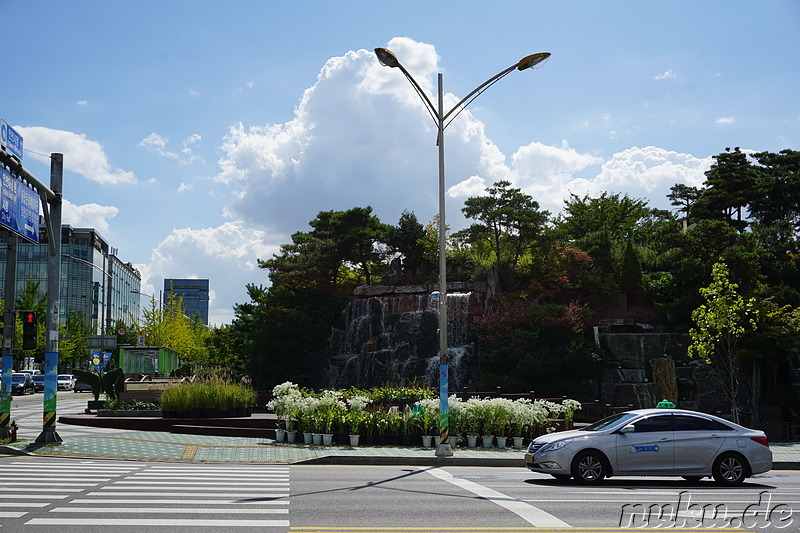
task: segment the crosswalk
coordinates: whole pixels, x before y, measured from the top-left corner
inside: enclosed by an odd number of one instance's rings
[[[43,458],[0,460],[0,528],[6,527],[15,531],[23,526],[81,526],[132,527],[171,531],[235,527],[239,530],[289,527],[289,467],[282,465],[235,465],[116,462],[69,460],[60,461]]]

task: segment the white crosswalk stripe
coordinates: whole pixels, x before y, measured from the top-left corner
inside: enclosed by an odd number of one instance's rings
[[[29,459],[14,459],[0,461],[0,478],[5,480],[0,490],[0,526],[6,525],[1,522],[6,519],[18,519],[30,514],[31,509],[43,509],[57,502],[61,503],[101,484],[110,481],[119,476],[131,473],[139,468],[136,464],[120,465],[112,463],[81,461],[61,461],[37,458]]]
[[[94,461],[62,461],[36,458],[0,462],[0,477],[11,476],[16,482],[0,487],[0,528],[7,526],[11,530],[21,526],[131,527],[165,532],[234,527],[239,531],[262,531],[266,528],[289,528],[289,466],[255,465],[169,465],[133,462],[129,463]]]
[[[146,465],[146,467],[122,476],[94,490],[87,490],[80,496],[51,509],[47,517],[29,520],[30,525],[100,526],[113,527],[134,526],[167,531],[177,527],[206,529],[227,527],[246,528],[262,531],[266,527],[289,528],[289,468],[285,466]]]

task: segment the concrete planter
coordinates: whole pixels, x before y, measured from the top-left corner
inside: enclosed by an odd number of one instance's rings
[[[162,417],[162,410],[111,410],[99,409],[97,415],[100,417]]]

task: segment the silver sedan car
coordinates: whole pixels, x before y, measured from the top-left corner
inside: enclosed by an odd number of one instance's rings
[[[680,476],[692,482],[705,477],[712,477],[721,485],[739,485],[749,476],[770,470],[772,466],[772,455],[765,432],[749,429],[712,415],[686,410],[667,408],[655,408],[630,411],[613,415],[581,429],[554,433],[538,437],[529,445],[525,459],[529,470],[549,474],[558,479],[574,478],[582,483],[595,483],[609,476]]]

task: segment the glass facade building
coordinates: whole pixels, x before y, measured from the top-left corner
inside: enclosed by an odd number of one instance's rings
[[[69,315],[78,314],[90,328],[93,334],[114,334],[114,326],[118,320],[130,325],[139,315],[139,291],[141,287],[141,276],[131,263],[122,262],[117,256],[116,251],[92,228],[74,228],[66,224],[62,228],[60,312],[62,324]],[[35,244],[17,239],[17,294],[31,281],[39,282],[39,294],[44,295],[47,290],[47,266],[49,251],[45,232],[41,231],[40,244]],[[6,269],[6,250],[9,232],[0,231],[0,287],[5,287]]]
[[[208,325],[209,293],[209,279],[182,279],[168,278],[164,280],[164,301],[168,302],[173,298],[182,298],[185,310],[185,314],[190,317],[198,314],[203,324]]]

